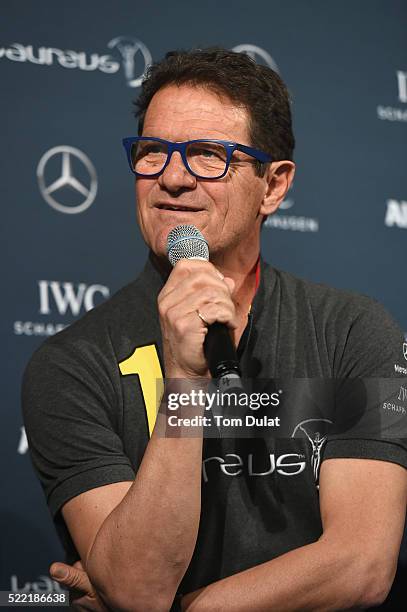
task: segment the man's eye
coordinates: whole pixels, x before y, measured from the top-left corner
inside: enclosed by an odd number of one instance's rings
[[[143,160],[146,162],[150,162],[152,163],[163,160],[167,154],[166,148],[160,143],[146,143],[142,146],[133,151],[133,161],[137,163],[138,162]]]
[[[159,144],[154,144],[156,145],[149,145],[145,147],[140,151],[140,155],[157,154],[164,153],[164,151],[163,147]]]
[[[200,157],[204,159],[218,159],[223,160],[225,157],[225,152],[223,148],[214,146],[191,146],[188,150],[188,155],[195,157]]]
[[[198,156],[207,157],[209,158],[215,155],[215,152],[212,150],[207,148],[195,147],[190,147],[189,150],[189,154],[194,156]]]
[[[207,149],[201,149],[201,155],[204,157],[212,157],[217,155],[213,150]]]

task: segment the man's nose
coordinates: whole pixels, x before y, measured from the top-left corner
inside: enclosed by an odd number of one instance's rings
[[[174,192],[178,191],[183,188],[194,188],[196,184],[196,178],[188,172],[183,162],[180,152],[174,151],[168,164],[164,171],[158,179],[160,185],[169,191]]]

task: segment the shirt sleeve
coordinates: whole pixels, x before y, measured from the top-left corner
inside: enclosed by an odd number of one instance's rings
[[[380,303],[368,298],[361,298],[359,311],[349,328],[339,370],[339,378],[335,381],[337,389],[335,426],[333,432],[328,437],[324,450],[323,459],[336,458],[358,458],[375,459],[393,462],[407,468],[407,346],[401,329]]]
[[[64,504],[70,499],[90,489],[115,482],[134,480],[134,471],[129,459],[125,454],[120,434],[120,406],[111,381],[102,364],[98,367],[78,354],[75,348],[55,343],[46,343],[33,356],[24,374],[22,392],[23,415],[31,458],[45,494],[49,507],[54,519]]]

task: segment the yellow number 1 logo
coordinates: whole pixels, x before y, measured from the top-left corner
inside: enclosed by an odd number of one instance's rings
[[[154,343],[136,348],[130,357],[119,363],[120,372],[123,376],[131,374],[137,374],[139,378],[145,405],[150,438],[155,425],[159,405],[163,394],[164,388],[163,376],[156,346]]]

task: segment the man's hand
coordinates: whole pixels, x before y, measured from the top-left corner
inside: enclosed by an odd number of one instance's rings
[[[177,263],[158,297],[158,304],[163,341],[164,357],[167,378],[186,377],[209,377],[208,369],[203,350],[203,345],[208,328],[198,314],[199,312],[209,326],[216,321],[226,324],[230,329],[235,329],[237,325],[235,307],[231,297],[234,287],[234,280],[224,277],[210,262],[197,260],[189,260],[183,259]]]
[[[78,561],[71,566],[60,562],[53,563],[50,568],[50,573],[51,577],[63,586],[67,588],[76,590],[84,594],[72,601],[72,608],[79,611],[106,612],[109,610],[98,596],[89,579],[87,574],[83,568],[81,561]]]

